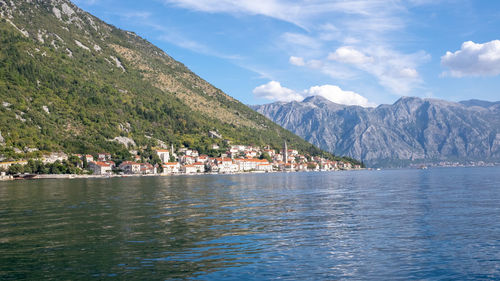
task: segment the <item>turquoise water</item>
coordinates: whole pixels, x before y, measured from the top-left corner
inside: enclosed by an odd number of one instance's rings
[[[0,280],[156,280],[179,279],[220,280],[305,280],[346,279],[385,280],[500,279],[500,167],[490,168],[450,168],[436,169],[242,175],[155,177],[116,179],[54,180],[0,182]]]

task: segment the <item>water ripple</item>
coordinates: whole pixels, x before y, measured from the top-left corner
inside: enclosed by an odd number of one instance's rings
[[[144,178],[7,182],[0,182],[0,280],[91,279],[161,280],[170,279],[226,280],[369,279],[433,280],[438,279],[500,279],[500,168],[467,169],[452,169],[368,171],[344,173],[313,173]]]

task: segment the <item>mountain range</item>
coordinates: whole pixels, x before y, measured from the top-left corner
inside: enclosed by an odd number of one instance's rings
[[[380,105],[374,108],[369,108],[336,104],[320,96],[311,96],[300,102],[277,102],[269,104],[252,106],[255,110],[321,148],[336,154],[345,155],[361,160],[370,167],[401,167],[421,163],[434,163],[446,161],[460,162],[481,161],[496,163],[500,162],[500,102],[492,102],[476,100],[453,102],[435,99],[424,99],[404,96],[391,105]]]
[[[79,8],[68,0],[0,0],[0,155],[3,159],[25,157],[21,152],[36,151],[63,151],[73,153],[95,153],[106,151],[126,158],[129,149],[133,149],[167,144],[196,148],[202,152],[207,152],[213,143],[229,142],[263,146],[268,145],[276,149],[281,148],[285,139],[289,146],[307,154],[332,156],[277,125],[207,82],[161,50],[132,32],[122,30],[106,23]],[[209,131],[216,131],[222,138],[209,138]]]

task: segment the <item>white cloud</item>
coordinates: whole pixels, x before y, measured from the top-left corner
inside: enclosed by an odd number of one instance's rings
[[[258,97],[273,101],[281,101],[285,102],[296,101],[300,101],[309,96],[321,96],[335,103],[346,105],[356,105],[366,107],[370,107],[377,106],[373,103],[370,103],[366,98],[352,91],[343,91],[339,86],[331,85],[313,86],[306,90],[299,92],[293,90],[282,86],[278,81],[271,81],[266,84],[257,87],[253,90],[253,94]]]
[[[403,54],[383,45],[378,46],[371,46],[362,50],[357,49],[351,46],[344,46],[339,48],[334,52],[329,54],[328,59],[340,63],[346,64],[363,71],[376,77],[382,86],[397,94],[407,94],[415,87],[422,83],[420,76],[416,68],[422,63],[427,61],[431,58],[428,54],[422,51],[412,54]]]
[[[304,97],[293,90],[287,88],[282,86],[279,82],[275,81],[271,81],[266,84],[257,87],[253,90],[253,94],[258,97],[273,101],[283,101],[287,102],[292,101],[302,101]]]
[[[344,0],[340,1],[322,0],[271,0],[265,1],[243,0],[161,0],[168,4],[192,10],[213,13],[226,13],[232,15],[260,15],[291,23],[302,28],[299,32],[295,29],[273,37],[275,49],[288,57],[291,65],[306,67],[310,70],[320,72],[336,79],[350,79],[354,77],[365,79],[367,74],[375,77],[380,85],[394,93],[405,95],[424,83],[418,72],[418,67],[429,60],[429,56],[426,52],[407,53],[399,51],[394,47],[394,39],[401,35],[404,40],[412,39],[404,32],[410,19],[410,10],[416,5],[432,4],[436,1],[424,0],[397,1],[377,0]],[[282,68],[274,69],[275,73],[283,72]],[[332,45],[336,49],[329,49]]]
[[[305,64],[304,59],[301,57],[299,57],[291,56],[289,59],[290,64],[298,66],[304,66]]]
[[[162,0],[166,3],[175,5],[183,8],[212,13],[228,13],[233,14],[237,13],[255,15],[263,15],[292,23],[298,26],[302,26],[300,5],[295,5],[292,3],[287,3],[286,1],[274,0],[263,1],[243,0]]]
[[[494,40],[489,42],[481,44],[470,41],[464,42],[461,47],[461,49],[453,53],[448,51],[445,55],[441,57],[441,64],[449,69],[449,72],[443,73],[446,75],[450,75],[454,77],[473,76],[495,76],[500,74],[500,40]]]
[[[350,16],[344,20],[351,19],[348,21],[354,23],[360,19],[352,16],[355,15],[370,19],[370,23],[375,24],[374,30],[383,32],[385,28],[390,29],[400,28],[403,25],[396,25],[392,24],[394,19],[389,16],[395,13],[401,13],[405,8],[400,1],[393,1],[389,2],[385,0],[346,0],[342,1],[320,0],[269,0],[265,1],[243,0],[163,0],[165,3],[188,9],[205,12],[214,13],[244,14],[253,15],[261,15],[285,21],[307,29],[317,26],[314,22],[320,16],[325,15],[329,16],[341,14]],[[371,28],[365,25],[364,28]]]
[[[334,53],[330,53],[327,59],[334,60],[345,63],[353,64],[357,65],[362,64],[373,62],[373,58],[370,57],[357,50],[352,47],[348,46],[344,46],[337,49]]]
[[[333,85],[324,85],[322,86],[314,86],[307,90],[306,94],[310,96],[321,96],[335,103],[346,105],[356,105],[364,107],[373,107],[377,105],[369,102],[368,99],[354,92],[350,91],[343,91],[340,87]]]

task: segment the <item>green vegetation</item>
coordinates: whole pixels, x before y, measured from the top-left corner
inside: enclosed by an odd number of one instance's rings
[[[33,174],[81,174],[88,173],[88,171],[83,170],[76,165],[70,159],[65,161],[57,161],[53,163],[47,164],[43,164],[41,161],[29,160],[27,165],[14,164],[7,169],[7,174],[13,175],[26,173]]]
[[[0,102],[0,132],[4,139],[4,144],[0,146],[0,155],[7,159],[38,157],[44,152],[61,151],[68,153],[94,154],[105,151],[111,153],[117,161],[130,159],[129,148],[113,139],[117,137],[126,137],[134,140],[138,148],[145,149],[142,156],[158,163],[151,151],[151,147],[157,146],[159,140],[177,147],[190,147],[212,156],[221,152],[210,148],[213,143],[224,145],[223,140],[208,138],[208,131],[217,130],[229,142],[261,146],[269,145],[275,149],[281,148],[284,140],[292,147],[305,154],[340,160],[336,157],[317,148],[213,87],[151,44],[135,35],[110,26],[80,10],[76,15],[82,20],[81,28],[69,23],[63,23],[52,14],[50,4],[32,4],[21,2],[17,8],[23,14],[15,15],[13,21],[17,27],[27,30],[31,36],[25,37],[9,23],[4,20],[0,21]],[[30,154],[15,153],[14,149],[37,148],[41,151]],[[44,42],[40,42],[36,35],[42,31]],[[87,46],[87,50],[78,45],[75,40]],[[118,60],[123,69],[115,62],[114,57]]]

